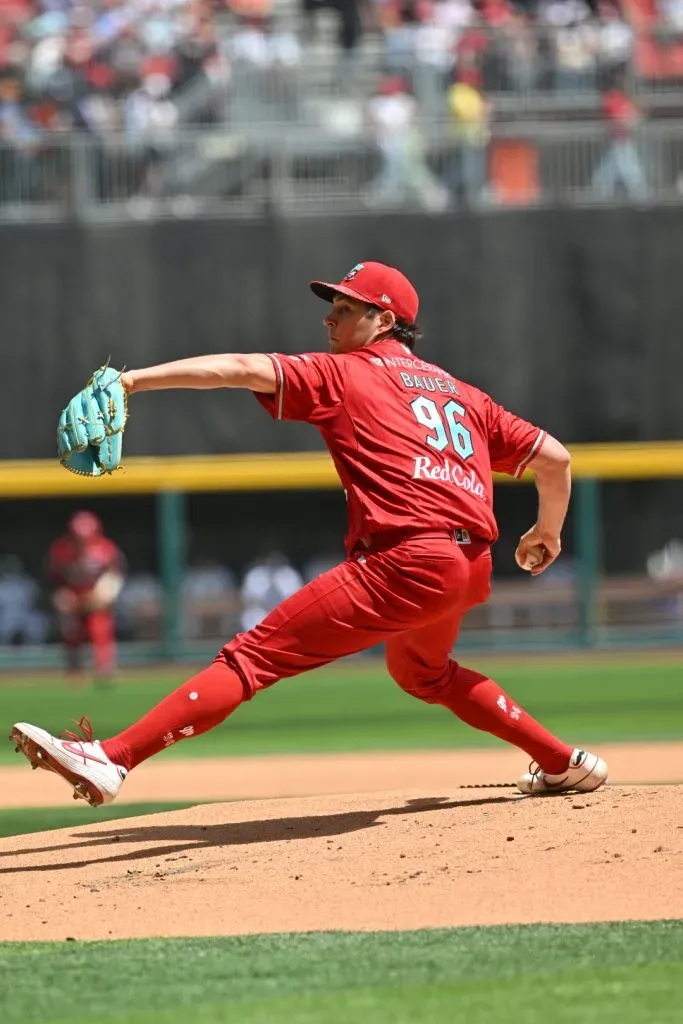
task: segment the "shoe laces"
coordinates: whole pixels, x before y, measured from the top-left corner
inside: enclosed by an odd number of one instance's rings
[[[60,735],[61,739],[77,743],[93,743],[93,728],[89,718],[85,715],[78,721],[71,719],[80,731],[80,734],[68,729],[63,731]]]
[[[532,760],[529,764],[529,773],[534,781],[542,774],[542,770],[539,764]]]

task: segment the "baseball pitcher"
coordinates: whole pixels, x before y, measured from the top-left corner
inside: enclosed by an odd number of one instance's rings
[[[273,418],[308,421],[320,431],[337,468],[347,499],[346,559],[286,599],[254,628],[229,640],[211,663],[122,733],[99,742],[84,718],[83,737],[56,738],[34,724],[16,723],[11,736],[29,761],[62,775],[78,795],[96,806],[114,800],[128,772],[169,745],[217,727],[245,701],[279,681],[384,642],[388,673],[403,690],[420,700],[444,706],[466,723],[519,747],[535,762],[517,782],[523,794],[597,790],[608,778],[605,761],[552,735],[493,680],[450,657],[464,615],[490,595],[491,548],[499,533],[493,511],[492,470],[520,476],[528,466],[538,489],[538,520],[521,538],[515,555],[519,566],[537,576],[560,554],[560,536],[570,497],[570,456],[564,447],[547,432],[505,410],[486,394],[416,355],[418,294],[399,270],[379,263],[358,263],[339,283],[311,282],[312,291],[329,305],[324,321],[330,352],[207,355],[121,373],[102,368],[61,414],[58,433],[59,455],[68,469],[93,475],[112,471],[119,464],[128,400],[156,389],[249,388]]]

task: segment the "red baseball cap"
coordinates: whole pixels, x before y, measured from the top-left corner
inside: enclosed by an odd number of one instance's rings
[[[370,304],[379,308],[393,311],[398,319],[412,325],[418,316],[419,300],[416,290],[407,278],[396,268],[376,262],[357,263],[339,284],[319,281],[310,281],[310,286],[315,295],[329,302],[333,300],[335,294],[341,294]]]

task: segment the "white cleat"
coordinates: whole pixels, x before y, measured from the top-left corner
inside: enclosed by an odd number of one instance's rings
[[[65,738],[56,738],[43,729],[29,723],[15,723],[9,738],[16,744],[16,751],[23,753],[34,769],[38,767],[55,772],[62,777],[74,788],[74,799],[84,799],[94,807],[114,801],[127,774],[126,768],[113,763],[103,750],[98,741],[92,741],[92,730],[86,718],[80,722],[85,738],[80,738],[70,732]]]
[[[522,793],[532,795],[547,795],[572,791],[588,792],[596,790],[608,781],[608,770],[606,762],[596,755],[579,749],[574,749],[568,768],[564,773],[557,775],[548,774],[538,767],[522,775],[516,783]]]

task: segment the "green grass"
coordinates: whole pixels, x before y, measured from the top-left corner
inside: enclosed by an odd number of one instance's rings
[[[200,740],[177,745],[160,756],[192,756],[251,755],[300,751],[472,747],[499,742],[464,725],[443,708],[426,705],[403,693],[388,676],[381,662],[348,663],[283,681],[239,709],[226,725],[205,735]],[[683,661],[657,661],[655,656],[650,664],[639,659],[602,662],[533,658],[488,663],[481,657],[474,666],[491,673],[514,698],[552,730],[579,744],[593,741],[683,738],[683,701],[681,697]],[[179,667],[158,672],[130,673],[113,689],[72,691],[56,678],[10,678],[0,689],[0,737],[17,720],[29,720],[57,733],[87,712],[99,737],[113,735],[138,717],[192,673]],[[11,746],[0,742],[0,763],[13,761]]]
[[[301,751],[473,747],[499,743],[485,734],[466,727],[443,708],[426,705],[403,693],[388,676],[381,662],[348,663],[283,681],[239,709],[227,724],[192,742],[176,745],[161,757],[252,755]],[[596,741],[683,739],[683,701],[681,697],[683,661],[657,660],[655,655],[649,664],[639,659],[607,662],[533,658],[490,662],[475,658],[475,667],[491,672],[511,695],[550,729],[578,744]],[[158,672],[127,673],[121,684],[109,690],[70,690],[56,677],[10,677],[0,689],[0,738],[16,720],[29,720],[57,733],[87,712],[100,738],[115,734],[147,710],[192,673],[179,667]],[[9,743],[0,743],[0,762],[13,763],[13,753]]]
[[[136,803],[126,804],[118,803],[97,808],[95,817],[92,808],[83,803],[62,807],[35,807],[0,809],[0,838],[69,827],[77,827],[105,821],[122,819],[136,816],[183,809],[197,804],[196,803],[178,802]]]
[[[452,1024],[453,1020],[471,1024],[576,1024],[666,1024],[680,1021],[683,1002],[683,924],[676,921],[575,926],[498,927],[373,934],[332,933],[212,939],[154,940],[99,943],[0,944],[0,981],[4,990],[2,1024],[177,1024],[234,1021],[243,1024],[348,1024],[362,1020],[378,1024]]]

